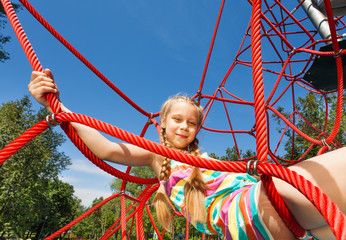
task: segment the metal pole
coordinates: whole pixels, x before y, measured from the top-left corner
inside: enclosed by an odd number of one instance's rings
[[[39,240],[43,229],[46,221],[48,217],[49,216],[45,216],[45,218],[42,226],[40,230],[40,232],[37,239]]]
[[[312,23],[323,39],[329,39],[331,36],[327,18],[326,17],[313,3],[311,0],[305,0],[301,5],[304,10]],[[298,0],[299,4],[300,3],[304,0]]]
[[[3,211],[6,206],[10,196],[15,192],[13,191],[15,190],[11,189],[8,191],[8,195],[6,199],[5,203],[2,207],[0,211],[0,216],[1,216]]]

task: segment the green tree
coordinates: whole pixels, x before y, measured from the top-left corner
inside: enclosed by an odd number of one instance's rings
[[[325,126],[326,112],[325,100],[323,96],[309,92],[306,96],[297,98],[295,120],[296,127],[312,138],[316,139],[323,131]],[[285,133],[287,140],[284,144],[284,150],[283,159],[297,160],[308,150],[311,145],[311,143],[296,133],[289,127]],[[324,132],[330,135],[334,124],[336,113],[337,98],[335,93],[327,95],[328,105],[328,115],[327,117],[328,123]],[[342,121],[341,122],[339,131],[337,135],[336,140],[342,145],[346,145],[346,115],[344,114],[346,109],[346,97],[344,96]],[[317,145],[313,146],[304,159],[315,156],[321,147]],[[286,125],[282,120],[275,115],[273,116],[279,124],[279,132],[283,131]],[[289,117],[290,113],[282,107],[277,109],[287,118]],[[325,135],[319,138],[320,140],[329,136]]]
[[[93,234],[95,239],[99,239],[113,224],[117,218],[114,216],[118,216],[118,214],[120,210],[119,206],[120,202],[118,198],[118,202],[117,200],[113,199],[105,204],[95,211],[90,215],[90,219],[92,223],[92,229],[94,229]],[[104,200],[102,196],[93,200],[92,205],[93,208],[95,206]]]
[[[73,209],[76,204],[73,200],[73,187],[58,180],[58,174],[70,164],[70,159],[64,153],[57,150],[65,140],[64,135],[49,129],[36,137],[25,146],[12,156],[0,166],[0,182],[2,183],[0,187],[0,222],[1,230],[0,235],[11,234],[21,238],[25,238],[31,235],[44,234],[58,229],[70,220],[72,221]],[[2,149],[20,135],[39,121],[41,121],[48,113],[45,109],[41,109],[37,112],[34,112],[31,107],[31,103],[28,96],[20,100],[7,102],[0,106],[0,149]]]
[[[55,232],[61,228],[69,223],[76,218],[76,211],[80,204],[81,204],[81,200],[74,196],[74,190],[72,186],[59,180],[54,180],[48,182],[48,187],[45,192],[39,192],[43,195],[39,200],[45,200],[45,202],[41,202],[41,207],[42,211],[41,216],[41,222],[36,225],[32,230],[32,231],[36,233],[35,239],[46,237]]]
[[[0,62],[4,62],[4,61],[9,59],[10,58],[10,54],[4,50],[4,44],[5,44],[10,41],[11,37],[9,36],[3,35],[1,32],[3,32],[2,30],[6,27],[7,19],[8,19],[3,7],[1,3],[0,5]],[[21,7],[19,4],[12,3],[14,10],[17,11],[22,8]]]
[[[84,237],[90,239],[91,239],[92,231],[91,225],[92,227],[91,221],[89,217],[86,217],[81,221],[77,223],[73,226],[70,229],[74,236],[79,237]],[[80,204],[77,204],[77,206],[75,212],[75,218],[79,217],[80,216],[89,210],[90,209]]]
[[[243,159],[247,159],[256,156],[256,153],[253,151],[249,149],[245,151],[245,154],[240,148],[239,151],[235,145],[231,148],[227,147],[225,151],[225,155],[221,156],[219,156],[214,153],[209,154],[210,157],[224,161],[238,161]],[[253,158],[254,160],[256,159],[254,158]]]

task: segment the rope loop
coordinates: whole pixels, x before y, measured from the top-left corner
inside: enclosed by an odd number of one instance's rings
[[[292,53],[292,56],[296,54],[296,50],[295,52],[296,48],[294,46],[292,50],[290,53],[291,55]]]
[[[256,124],[254,124],[250,131],[249,132],[249,133],[251,136],[256,137],[255,132],[256,134]]]
[[[151,118],[152,120],[154,116],[154,115],[152,112],[149,118],[148,119],[148,123],[147,121],[148,125],[152,124]]]
[[[343,55],[342,51],[344,50],[342,49],[340,49],[338,53],[334,53],[333,56],[334,54],[334,58],[342,57],[340,56]]]
[[[246,170],[247,174],[249,174],[250,176],[257,175],[255,176],[259,176],[262,175],[258,173],[257,168],[257,167],[260,162],[257,160],[249,160],[247,163]]]
[[[197,93],[198,97],[197,101],[200,105],[200,100],[202,99],[202,95],[200,90],[198,90]]]
[[[52,128],[56,126],[61,124],[61,122],[58,122],[56,119],[56,117],[57,113],[55,113],[47,115],[45,119],[47,124],[48,124],[50,128]]]
[[[322,139],[321,141],[323,145],[324,146],[328,147],[328,150],[331,151],[332,149],[326,141],[326,139]]]

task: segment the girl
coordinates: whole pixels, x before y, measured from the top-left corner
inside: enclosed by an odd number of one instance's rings
[[[217,234],[225,239],[295,239],[275,210],[267,196],[261,182],[247,174],[221,172],[202,169],[171,160],[130,144],[110,142],[97,131],[81,124],[71,123],[79,136],[97,157],[112,162],[129,166],[151,166],[160,180],[160,187],[154,200],[159,221],[165,228],[169,229],[169,214],[166,200],[170,199],[189,221],[199,230],[208,234]],[[200,152],[196,135],[201,125],[204,110],[194,101],[185,97],[175,97],[168,100],[163,106],[160,113],[161,121],[161,140],[163,144],[177,150],[199,156]],[[346,209],[346,184],[345,163],[346,147],[305,161],[289,168],[309,180],[331,198],[344,213]],[[278,179],[273,179],[276,187],[291,213],[303,227],[317,239],[335,239],[334,235],[322,216],[312,204],[297,190],[285,182]],[[54,93],[59,97],[59,91],[54,81],[51,71],[47,69],[43,72],[32,72],[31,81],[28,87],[31,94],[42,105],[52,112],[45,97],[45,93]],[[61,102],[62,111],[70,112]]]

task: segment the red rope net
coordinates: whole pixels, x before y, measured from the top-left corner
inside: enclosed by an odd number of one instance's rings
[[[330,1],[324,1],[325,10],[328,23],[329,38],[324,40],[318,39],[318,33],[304,14],[294,14],[301,10],[308,1],[300,1],[297,5],[285,6],[281,1],[256,0],[248,2],[252,7],[251,19],[237,53],[227,72],[213,94],[206,94],[204,87],[206,75],[219,25],[224,8],[224,1],[222,1],[199,88],[194,98],[205,103],[205,117],[208,117],[215,104],[220,102],[226,114],[228,125],[227,129],[215,129],[204,124],[203,129],[207,131],[227,133],[231,135],[237,150],[239,158],[241,158],[238,146],[239,135],[245,135],[255,139],[257,158],[260,162],[257,171],[262,175],[261,179],[274,206],[290,230],[298,237],[302,237],[305,233],[288,211],[271,181],[271,177],[277,177],[289,183],[296,188],[310,200],[322,214],[338,239],[346,239],[346,225],[345,216],[333,202],[319,189],[301,176],[279,165],[279,160],[287,165],[299,161],[306,155],[310,148],[297,160],[279,158],[277,152],[286,131],[290,128],[313,145],[332,145],[335,149],[342,146],[335,139],[341,123],[343,100],[343,72],[341,56],[346,50],[340,50],[337,40],[340,36],[337,32],[342,31],[346,25],[340,16],[334,18]],[[122,140],[167,157],[192,165],[220,171],[243,172],[247,170],[246,161],[252,159],[242,159],[238,162],[229,162],[205,159],[184,154],[160,145],[93,118],[73,113],[61,113],[57,99],[51,93],[47,98],[53,111],[57,113],[56,118],[67,135],[80,151],[97,166],[112,175],[124,180],[121,193],[109,197],[69,224],[46,239],[54,238],[115,197],[121,197],[121,215],[100,239],[109,239],[120,227],[123,240],[132,230],[134,219],[138,239],[144,239],[144,233],[142,217],[145,208],[154,225],[154,223],[147,203],[151,195],[158,188],[157,179],[145,179],[129,175],[130,168],[124,173],[115,169],[96,157],[92,153],[79,138],[70,125],[71,121],[84,124]],[[326,132],[327,120],[322,130],[315,126],[302,117],[296,107],[296,89],[303,89],[325,96],[330,93],[337,91],[337,103],[335,120],[331,133]],[[156,120],[158,113],[151,114],[140,107],[122,92],[100,72],[71,45],[25,0],[20,0],[26,9],[54,36],[104,82],[141,114],[150,118],[140,136],[144,135],[150,123],[158,127]],[[335,56],[337,72],[337,89],[333,91],[322,91],[303,79],[303,75],[317,56]],[[39,72],[43,69],[24,32],[9,0],[1,0],[7,15],[33,69]],[[33,138],[49,127],[44,119],[0,151],[0,165]],[[229,112],[230,106],[247,106],[251,108],[255,119],[253,128],[249,130],[235,129],[232,123],[233,118]],[[233,88],[239,80],[232,78],[232,74],[238,70],[252,71],[253,87],[253,98],[246,100],[236,94]],[[274,150],[270,144],[269,117],[272,112],[285,123],[286,127]],[[127,181],[147,185],[146,189],[137,197],[130,196],[125,193],[125,185]],[[285,100],[289,94],[294,109],[288,119],[277,109],[278,102]],[[313,129],[319,134],[317,138],[313,138],[296,127],[295,116],[299,116]],[[331,41],[333,51],[325,52],[316,50],[317,45]],[[263,57],[262,50],[272,49],[270,61]],[[125,198],[130,199],[134,203],[126,209],[124,204]],[[164,233],[160,233],[155,225],[153,226],[161,240]],[[264,92],[264,80],[266,84],[266,89],[271,89],[268,95]],[[127,229],[126,221],[132,221],[131,229]],[[321,154],[329,147],[325,146],[320,149]],[[328,113],[328,104],[326,100],[326,120]],[[299,41],[295,38],[290,36],[299,36]],[[173,215],[180,215],[177,211]]]

